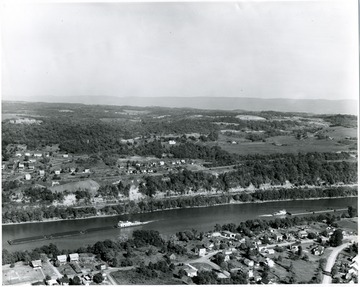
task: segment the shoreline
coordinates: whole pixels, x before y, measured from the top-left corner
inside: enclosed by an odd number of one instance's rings
[[[195,206],[170,208],[158,210],[155,210],[151,212],[126,213],[119,214],[115,214],[105,215],[107,214],[91,216],[81,218],[63,219],[55,218],[57,219],[48,219],[40,221],[16,222],[18,223],[2,223],[2,226],[6,226],[24,224],[28,224],[45,223],[52,222],[67,221],[82,220],[94,218],[99,218],[114,217],[126,215],[144,214],[164,211],[180,209],[199,208],[203,208],[215,206],[231,205],[236,204],[258,204],[274,202],[285,202],[289,201],[308,200],[334,199],[343,198],[354,198],[359,196],[357,194],[352,196],[348,196],[328,197],[306,198],[302,199],[290,199],[274,200],[260,201],[240,202],[236,202],[223,203],[211,205]]]

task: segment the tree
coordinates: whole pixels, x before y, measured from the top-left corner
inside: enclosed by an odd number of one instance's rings
[[[69,285],[81,285],[81,281],[79,277],[78,276],[74,276],[70,283],[72,283]]]
[[[338,229],[336,230],[335,230],[333,234],[331,236],[329,240],[330,247],[331,246],[336,247],[342,244],[343,237],[342,230]]]
[[[334,265],[331,270],[331,274],[333,278],[334,277],[338,274],[338,270],[336,265]]]
[[[60,261],[58,260],[57,259],[54,263],[55,268],[56,267],[59,267],[60,265]]]
[[[94,282],[99,284],[100,283],[104,281],[104,278],[101,273],[98,273],[94,275],[93,280]]]
[[[348,209],[348,213],[350,218],[352,218],[356,216],[357,216],[357,212],[356,208],[352,207],[354,206],[349,206]]]
[[[51,280],[51,276],[50,275],[46,275],[45,279],[46,281]]]

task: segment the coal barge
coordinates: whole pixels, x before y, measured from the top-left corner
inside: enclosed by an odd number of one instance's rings
[[[101,231],[105,230],[109,230],[117,228],[117,226],[103,226],[105,227],[89,228],[91,229],[81,230],[71,231],[55,233],[47,235],[35,236],[23,238],[16,239],[12,240],[8,240],[9,245],[14,245],[23,244],[31,242],[41,241],[53,239],[63,238],[73,236],[80,235],[88,233]]]

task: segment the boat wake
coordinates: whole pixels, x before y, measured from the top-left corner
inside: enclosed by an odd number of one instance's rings
[[[262,214],[264,215],[259,215],[259,217],[270,217],[274,215],[271,214]]]

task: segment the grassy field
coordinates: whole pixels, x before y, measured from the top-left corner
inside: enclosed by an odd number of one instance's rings
[[[356,218],[347,218],[343,219],[339,220],[341,221],[337,221],[339,228],[345,229],[345,230],[358,232],[358,219]]]
[[[28,284],[36,281],[40,281],[44,279],[45,277],[40,269],[34,269],[28,265],[24,265],[23,262],[20,262],[16,263],[14,268],[10,268],[9,265],[4,265],[2,268],[2,285],[24,284]]]
[[[339,144],[335,141],[327,140],[319,140],[315,139],[297,140],[295,138],[280,136],[282,137],[277,137],[269,138],[264,142],[240,142],[237,144],[231,144],[224,142],[220,142],[219,146],[223,149],[229,152],[241,155],[256,154],[263,154],[267,155],[275,153],[279,153],[320,152],[328,152],[345,151],[349,150],[349,146]],[[272,144],[274,143],[279,145]]]
[[[119,271],[111,273],[111,275],[117,283],[119,285],[172,285],[176,285],[181,284],[181,281],[177,280],[178,279],[173,278],[172,274],[158,278],[147,278],[139,276],[139,272],[138,274],[135,270],[128,270],[124,271]]]

